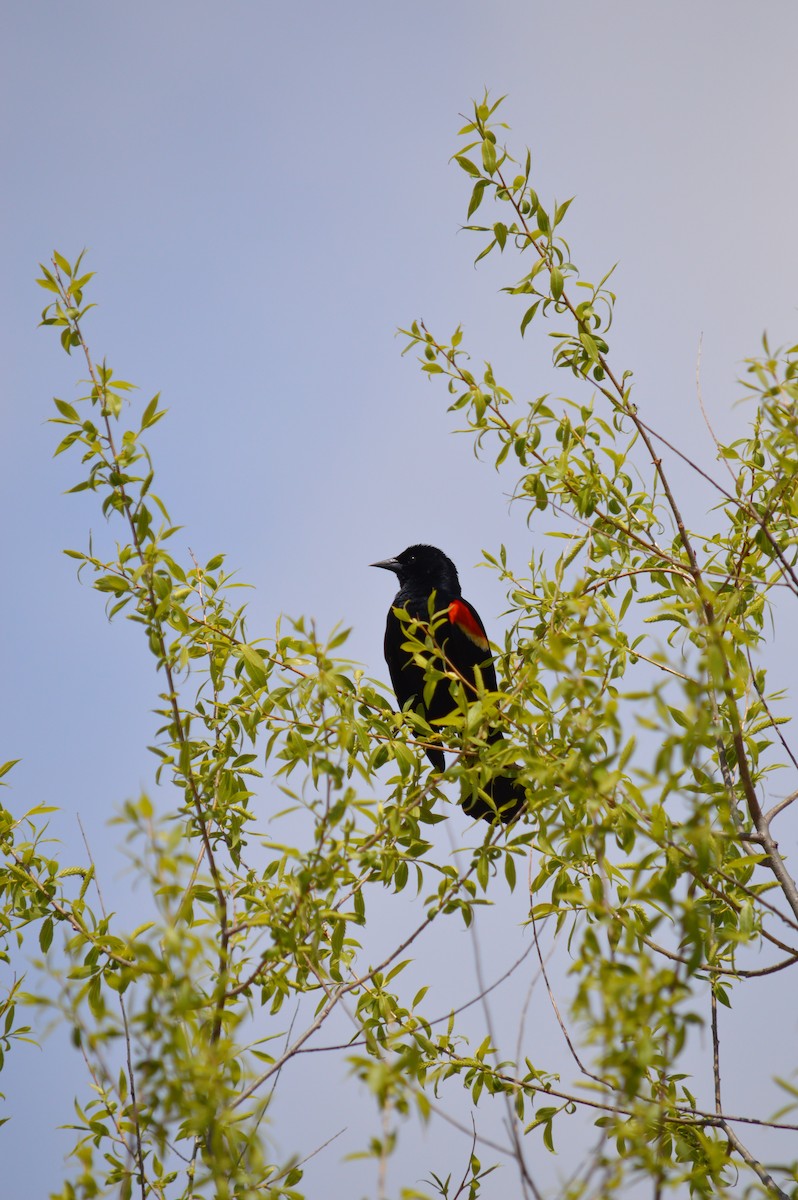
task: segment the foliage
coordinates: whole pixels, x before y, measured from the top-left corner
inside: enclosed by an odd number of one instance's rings
[[[751,360],[747,385],[755,407],[749,436],[716,449],[727,474],[715,480],[652,428],[633,400],[631,376],[613,365],[608,344],[615,301],[606,277],[596,286],[581,279],[561,233],[570,201],[546,209],[534,187],[530,154],[514,162],[486,96],[465,126],[456,161],[472,182],[468,221],[493,206],[485,225],[469,224],[486,254],[517,255],[521,276],[505,290],[522,298],[521,333],[551,321],[555,365],[573,377],[574,396],[515,401],[489,364],[475,373],[460,328],[445,342],[418,322],[404,332],[428,376],[441,376],[479,451],[510,477],[518,512],[550,525],[551,545],[517,573],[502,548],[485,555],[507,583],[512,621],[500,659],[502,691],[465,697],[443,732],[393,712],[391,695],[339,656],[346,632],[323,637],[302,619],[253,640],[220,553],[204,565],[181,558],[144,437],[164,415],[158,395],[138,409],[128,384],[92,356],[83,332],[89,274],[57,253],[38,281],[53,297],[42,318],[88,366],[88,393],[75,405],[56,399],[61,452],[81,458],[75,491],[92,490],[120,537],[113,557],[68,550],[106,599],[108,613],[139,624],[161,680],[156,777],[175,799],[166,814],[146,795],[126,803],[121,821],[153,901],[152,920],[130,931],[104,909],[94,862],[64,867],[42,841],[45,810],[1,811],[3,942],[36,934],[46,962],[32,968],[27,1000],[60,1009],[86,1064],[86,1086],[78,1097],[74,1168],[59,1197],[300,1197],[304,1168],[297,1154],[276,1162],[263,1128],[285,1068],[343,1008],[356,1026],[345,1061],[373,1094],[384,1132],[363,1150],[376,1158],[379,1195],[402,1123],[414,1112],[426,1121],[458,1082],[470,1095],[476,1123],[467,1162],[401,1194],[479,1197],[501,1158],[515,1165],[518,1195],[607,1196],[651,1180],[655,1193],[798,1195],[795,1089],[787,1082],[780,1114],[729,1113],[722,1102],[719,1012],[763,974],[788,971],[798,960],[798,890],[773,831],[798,796],[788,782],[798,763],[783,730],[784,698],[768,694],[767,660],[797,589],[798,347]],[[573,993],[555,1009],[572,1056],[573,1080],[561,1081],[541,1046],[500,1061],[487,1017],[480,1045],[466,1044],[457,1013],[434,1025],[425,989],[404,982],[433,922],[466,923],[504,888],[521,889],[530,870],[530,928],[542,972],[552,947],[570,963]],[[447,817],[445,784],[480,785],[513,761],[529,789],[529,815],[510,829],[469,826],[466,854],[441,855],[433,827]],[[420,918],[408,934],[368,958],[360,945],[384,890],[421,896]],[[594,1124],[600,1138],[579,1168],[553,1190],[539,1181],[539,1163],[568,1142],[575,1112]],[[718,505],[692,530],[662,458],[665,450],[712,483]],[[507,1146],[478,1154],[480,1113],[491,1095],[508,1100]],[[265,834],[253,822],[262,763],[285,799]],[[18,983],[4,1001],[0,1053],[24,1036]],[[691,1030],[700,1027],[712,1038],[707,1080],[687,1074]],[[442,736],[455,747],[445,777],[426,770],[420,746]],[[428,659],[434,620],[407,633],[431,674],[448,670]],[[762,1127],[783,1131],[774,1163],[750,1147]],[[509,737],[489,747],[483,733],[499,709]]]

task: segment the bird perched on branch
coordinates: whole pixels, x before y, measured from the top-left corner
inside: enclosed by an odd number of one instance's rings
[[[433,628],[432,637],[441,657],[434,665],[440,669],[457,672],[470,698],[477,697],[477,670],[485,690],[497,690],[496,674],[484,625],[474,607],[463,598],[455,564],[439,549],[428,545],[412,545],[395,557],[370,564],[393,572],[398,578],[399,588],[388,614],[384,644],[385,657],[398,702],[402,709],[409,705],[431,723],[448,716],[457,708],[452,692],[453,680],[440,679],[425,699],[425,671],[407,647],[408,630],[397,615],[395,609],[404,609],[412,619],[428,625],[432,609],[443,620]],[[486,785],[493,807],[475,793],[464,802],[463,808],[470,815],[492,821],[498,818],[507,823],[515,819],[525,807],[525,791],[513,776],[501,774]],[[430,745],[425,751],[436,769],[442,771],[446,765],[443,750]],[[503,739],[502,732],[494,727],[488,732],[487,741],[492,744]]]

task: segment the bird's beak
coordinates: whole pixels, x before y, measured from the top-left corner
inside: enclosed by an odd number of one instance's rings
[[[370,564],[370,566],[388,570],[396,574],[398,574],[402,566],[396,558],[390,558],[385,560],[380,561]]]

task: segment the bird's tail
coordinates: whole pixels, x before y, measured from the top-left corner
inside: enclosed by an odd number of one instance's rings
[[[505,824],[509,824],[518,818],[526,809],[526,791],[518,780],[506,775],[495,776],[483,792],[474,791],[463,799],[462,807],[467,814],[476,819],[483,819],[491,822],[500,821]]]
[[[475,788],[470,795],[464,798],[462,804],[465,812],[476,819],[482,819],[492,822],[498,820],[507,825],[516,819],[526,810],[527,804],[526,790],[520,781],[512,774],[498,774],[478,792]],[[493,743],[504,740],[502,733],[497,730],[492,730],[487,741]]]

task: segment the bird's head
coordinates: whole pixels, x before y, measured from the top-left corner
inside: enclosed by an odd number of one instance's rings
[[[417,544],[407,548],[395,557],[370,564],[391,571],[397,576],[400,588],[429,594],[433,591],[460,596],[460,584],[455,564],[439,549],[431,545]]]

